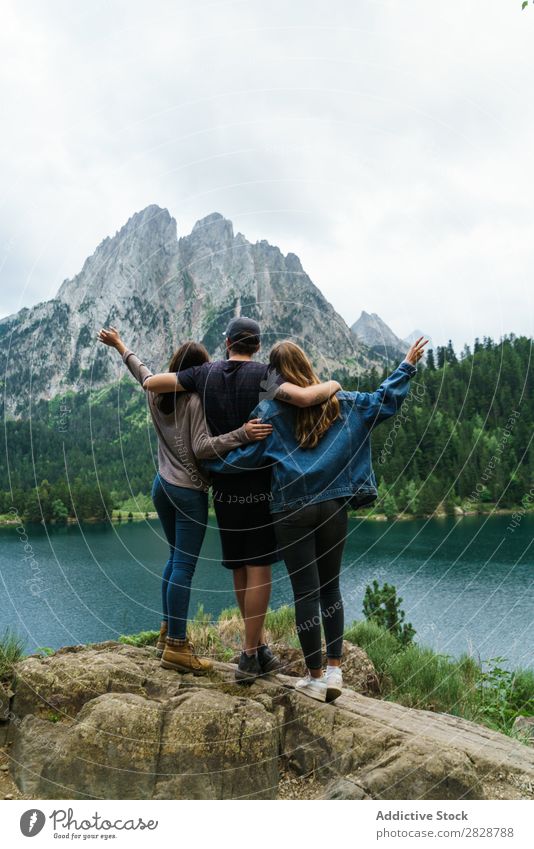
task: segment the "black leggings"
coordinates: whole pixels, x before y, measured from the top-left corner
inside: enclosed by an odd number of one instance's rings
[[[341,658],[344,626],[343,604],[339,584],[340,570],[347,529],[347,510],[343,500],[328,500],[293,511],[273,514],[280,554],[284,559],[291,580],[294,597],[297,632],[308,669],[319,670],[322,665],[321,636],[321,619],[324,630],[328,658]]]

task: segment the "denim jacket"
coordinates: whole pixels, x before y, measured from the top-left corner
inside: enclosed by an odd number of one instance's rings
[[[265,439],[231,451],[225,458],[207,464],[212,471],[219,473],[236,473],[266,467],[271,467],[271,513],[294,510],[310,504],[332,499],[346,499],[351,506],[357,507],[373,502],[377,496],[377,487],[371,461],[371,431],[377,424],[394,415],[399,409],[408,392],[410,379],[416,372],[416,368],[404,360],[375,392],[339,391],[336,396],[340,403],[340,416],[322,437],[315,448],[300,448],[295,436],[297,408],[276,400],[263,400],[251,414],[251,418],[258,418],[274,427],[272,434]]]

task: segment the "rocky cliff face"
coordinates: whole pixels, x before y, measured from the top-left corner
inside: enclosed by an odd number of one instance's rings
[[[201,340],[214,356],[222,352],[223,331],[230,317],[241,314],[256,318],[263,324],[265,349],[277,339],[291,337],[307,349],[323,373],[341,369],[354,373],[382,362],[381,356],[356,339],[346,324],[311,281],[295,254],[284,255],[264,240],[252,245],[242,234],[234,235],[232,223],[216,212],[197,222],[190,234],[178,239],[176,223],[167,210],[152,205],[134,215],[114,237],[105,239],[75,277],[64,282],[55,298],[0,321],[0,351],[4,365],[5,395],[10,413],[25,413],[30,399],[48,398],[71,389],[108,383],[120,374],[120,364],[114,356],[95,341],[99,327],[115,323],[128,343],[155,369],[164,368],[175,345],[189,338]]]

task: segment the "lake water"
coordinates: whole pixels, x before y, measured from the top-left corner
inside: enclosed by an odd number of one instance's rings
[[[362,602],[365,586],[375,578],[397,585],[408,619],[417,630],[417,641],[451,656],[468,650],[483,659],[504,655],[510,666],[534,666],[533,559],[534,516],[525,516],[514,532],[509,531],[510,516],[387,522],[351,520],[342,576],[347,622],[362,617]],[[15,528],[0,528],[0,575],[1,585],[0,632],[8,625],[22,634],[29,652],[43,646],[56,648],[62,645],[114,639],[120,634],[160,627],[160,577],[167,549],[158,521],[57,528],[47,531],[39,526],[26,526],[27,540],[21,540]],[[217,529],[210,526],[194,581],[192,611],[200,603],[212,614],[234,604],[230,575],[220,565]],[[291,589],[282,563],[274,568],[272,607],[291,602]]]

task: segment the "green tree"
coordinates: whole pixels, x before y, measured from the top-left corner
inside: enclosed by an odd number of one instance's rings
[[[440,504],[443,499],[441,486],[435,475],[431,474],[424,483],[419,494],[418,507],[418,511],[426,515],[432,514]]]
[[[400,501],[403,508],[408,514],[417,515],[419,512],[419,500],[418,487],[415,481],[411,480],[402,490]]]
[[[69,513],[67,508],[61,499],[55,499],[52,503],[52,517],[56,522],[60,523],[64,523],[67,521]]]
[[[412,642],[416,632],[411,623],[405,623],[405,613],[401,608],[402,598],[397,596],[397,592],[395,586],[386,583],[380,588],[378,583],[375,579],[372,584],[366,587],[363,605],[363,612],[367,620],[375,622],[392,633],[404,646]]]

